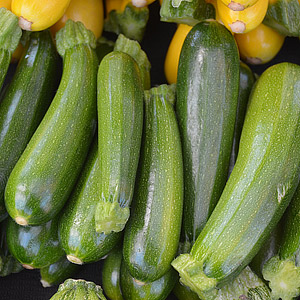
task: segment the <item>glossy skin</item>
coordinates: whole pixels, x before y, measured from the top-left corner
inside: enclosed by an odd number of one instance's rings
[[[83,263],[93,262],[97,261],[109,252],[114,247],[121,237],[121,233],[112,233],[108,235],[101,233],[97,233],[95,229],[95,221],[94,219],[96,206],[99,200],[98,191],[99,174],[98,159],[98,146],[97,142],[94,142],[77,185],[65,209],[60,221],[59,228],[59,234],[62,245],[67,255],[71,255],[77,258]]]
[[[184,166],[184,195],[183,236],[186,242],[193,244],[204,226],[208,218],[220,197],[227,179],[234,131],[234,126],[236,114],[239,84],[239,61],[238,50],[233,37],[225,27],[215,21],[208,21],[197,24],[189,33],[183,45],[179,63],[177,83],[177,90],[176,111],[178,119],[182,143]]]
[[[152,89],[145,96],[145,118],[142,149],[134,199],[131,210],[131,216],[125,230],[123,246],[123,253],[124,261],[133,277],[144,282],[152,282],[164,275],[171,267],[171,262],[175,256],[178,248],[182,217],[183,195],[183,170],[181,146],[178,127],[173,107],[169,101],[174,101],[174,93],[171,97],[167,93],[169,86],[163,85]]]
[[[89,149],[96,127],[96,81],[98,62],[95,52],[87,43],[80,43],[65,49],[68,45],[68,41],[74,41],[75,29],[69,31],[71,37],[65,36],[57,46],[61,51],[65,51],[63,58],[63,74],[58,90],[45,116],[35,132],[28,145],[10,175],[5,192],[5,203],[8,212],[13,219],[21,218],[31,225],[43,224],[53,218],[61,209],[69,197],[79,175]]]
[[[7,226],[7,240],[8,248],[15,258],[23,264],[33,268],[43,268],[55,262],[63,256],[64,252],[58,238],[58,217],[55,218],[42,226],[26,227],[16,224],[10,217]]]
[[[121,289],[125,300],[140,300],[144,299],[151,300],[165,300],[171,292],[174,286],[177,281],[178,276],[176,272],[172,269],[171,269],[159,279],[153,282],[143,284],[132,277],[124,262],[123,262],[121,266]]]
[[[20,157],[47,110],[54,96],[58,85],[59,76],[59,57],[54,46],[49,32],[45,31],[32,34],[25,52],[18,66],[15,74],[4,95],[0,105],[0,179],[0,220],[6,215],[6,211],[4,201],[4,191],[10,173]]]
[[[112,251],[110,253],[106,259],[104,261],[102,272],[102,284],[105,294],[109,299],[114,300],[123,300],[120,284],[120,277],[122,257],[122,249],[121,245],[119,245]]]

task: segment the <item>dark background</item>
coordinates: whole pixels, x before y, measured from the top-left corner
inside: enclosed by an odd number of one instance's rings
[[[164,83],[166,83],[163,69],[164,67],[164,60],[169,44],[176,29],[176,24],[160,22],[159,17],[159,4],[157,0],[156,2],[150,5],[150,16],[143,42],[141,43],[142,47],[146,52],[150,61],[152,66],[151,73],[152,86]],[[6,277],[0,278],[0,300],[45,300],[50,299],[53,294],[57,291],[57,286],[49,288],[43,288],[40,282],[39,270],[24,270],[17,274],[13,274]],[[259,66],[252,66],[253,71],[260,75],[268,66],[281,62],[292,62],[300,65],[300,43],[298,38],[286,38],[285,42],[280,52],[270,63]],[[101,285],[101,269],[103,261],[91,264],[83,265],[78,273],[72,278],[89,280]],[[176,299],[172,294],[167,300]]]

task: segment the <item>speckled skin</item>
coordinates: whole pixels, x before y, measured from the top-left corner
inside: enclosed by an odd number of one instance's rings
[[[235,124],[239,84],[239,54],[234,38],[228,30],[216,21],[212,20],[199,23],[190,31],[183,45],[178,67],[176,113],[177,113],[182,143],[184,166],[184,196],[183,237],[187,242],[193,244],[204,226],[208,218],[220,197],[227,179]]]
[[[98,59],[93,49],[88,44],[82,43],[65,50],[63,61],[63,74],[58,90],[46,114],[10,175],[5,192],[5,202],[7,210],[12,218],[21,217],[25,218],[29,225],[38,225],[46,222],[54,217],[61,209],[69,197],[78,177],[84,162],[95,131],[97,114],[96,101],[96,80],[98,64]]]
[[[57,217],[47,223],[39,226],[26,227],[16,224],[10,217],[7,224],[7,242],[10,253],[21,263],[34,268],[40,268],[45,267],[55,262],[63,256],[64,252],[58,238],[58,217]]]
[[[7,215],[4,202],[4,191],[10,173],[26,147],[30,139],[46,112],[55,94],[58,85],[60,72],[59,57],[53,44],[51,36],[49,31],[32,33],[26,50],[19,63],[15,74],[4,95],[0,105],[0,209],[0,221]]]
[[[145,117],[142,149],[131,216],[125,229],[123,248],[124,260],[132,276],[140,281],[149,282],[155,281],[166,273],[171,267],[171,262],[175,256],[178,248],[182,217],[183,195],[183,166],[179,131],[173,107],[169,102],[164,92],[155,94],[161,87],[151,89],[147,97],[145,93]]]
[[[99,260],[105,255],[114,247],[121,237],[121,233],[112,233],[108,235],[96,232],[94,216],[95,214],[95,209],[99,200],[98,187],[99,178],[98,155],[98,143],[95,141],[89,154],[82,173],[74,191],[65,209],[59,225],[59,234],[62,245],[67,255],[72,255],[79,259],[84,263],[94,262]]]
[[[283,63],[272,66],[264,72],[258,80],[252,93],[243,128],[240,143],[240,148],[236,164],[216,207],[189,254],[179,256],[172,264],[179,272],[186,285],[191,286],[196,290],[202,291],[207,280],[215,280],[215,284],[221,284],[232,279],[247,265],[258,251],[283,214],[291,199],[299,182],[300,164],[300,66],[289,63]],[[188,270],[197,266],[197,272],[190,276]],[[197,280],[202,275],[202,282]]]

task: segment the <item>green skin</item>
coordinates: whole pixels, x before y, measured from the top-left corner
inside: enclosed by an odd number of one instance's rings
[[[171,269],[159,279],[153,282],[145,283],[139,281],[132,277],[129,271],[123,261],[121,265],[121,289],[124,296],[124,299],[129,300],[165,300],[171,292],[178,278],[177,272]]]
[[[143,142],[137,179],[131,216],[125,229],[123,248],[124,261],[133,277],[144,282],[153,282],[165,274],[171,267],[171,263],[176,255],[178,247],[181,227],[183,199],[183,168],[181,146],[178,127],[174,110],[166,95],[170,87],[165,85],[151,89],[149,93],[145,93],[145,116]],[[172,98],[176,97],[174,92]]]
[[[177,90],[176,111],[178,119],[182,143],[184,166],[184,192],[183,237],[186,242],[193,244],[202,230],[221,195],[227,179],[232,146],[237,107],[239,84],[239,54],[234,38],[224,26],[215,21],[205,21],[197,24],[188,34],[183,45],[178,67]]]
[[[197,294],[192,291],[187,287],[183,285],[179,282],[177,282],[173,290],[174,295],[180,300],[200,300],[200,299]]]
[[[102,291],[101,287],[92,282],[88,282],[83,280],[77,280],[69,279],[64,282],[64,283],[60,285],[58,290],[56,294],[52,296],[50,300],[102,300],[106,300],[106,299],[103,294]]]
[[[118,233],[113,233],[106,235],[102,233],[97,233],[95,229],[95,210],[99,200],[98,191],[99,174],[98,159],[98,143],[95,141],[88,156],[86,163],[78,182],[61,218],[59,226],[59,234],[63,249],[64,249],[67,255],[74,257],[79,261],[76,263],[88,263],[97,261],[109,252],[114,247],[122,235]]]
[[[300,106],[298,100],[300,96],[300,67],[294,64],[282,63],[271,67],[261,75],[252,93],[241,137],[239,153],[236,164],[217,205],[203,230],[200,234],[190,253],[181,255],[171,265],[180,272],[181,280],[199,295],[204,300],[212,298],[216,290],[215,288],[231,280],[251,261],[278,222],[289,203],[299,181],[300,161],[300,148],[298,144],[300,137]]]
[[[106,296],[111,300],[123,300],[120,284],[120,276],[122,257],[122,247],[117,246],[114,250],[110,252],[108,256],[104,261],[102,271],[102,285]]]
[[[98,113],[99,169],[99,193],[100,197],[95,216],[96,228],[97,232],[103,232],[107,234],[113,231],[117,232],[122,231],[129,217],[129,206],[132,199],[139,157],[143,123],[143,87],[139,69],[137,64],[133,58],[127,54],[118,51],[114,51],[104,57],[99,67],[97,84],[98,88]]]
[[[54,96],[58,85],[59,59],[49,31],[44,31],[31,34],[28,46],[18,65],[16,72],[10,84],[6,90],[3,98],[0,104],[0,177],[0,222],[7,215],[4,202],[4,191],[9,175],[26,147],[31,137],[35,131],[46,112]]]
[[[98,59],[93,49],[88,44],[80,44],[66,50],[63,59],[63,74],[58,90],[46,114],[14,168],[9,178],[5,192],[5,202],[7,210],[13,219],[22,218],[22,224],[37,225],[45,223],[54,217],[61,209],[69,197],[79,175],[84,162],[96,128],[96,82]]]
[[[48,266],[40,269],[41,280],[41,284],[45,287],[50,287],[50,286],[62,283],[63,281],[72,276],[80,269],[80,266],[79,266],[68,261],[66,257],[64,255],[63,257],[59,259],[59,260]]]
[[[43,268],[55,262],[63,256],[64,252],[58,238],[58,217],[57,217],[47,223],[39,226],[30,227],[26,227],[16,224],[10,217],[7,224],[7,236],[6,236],[8,248],[11,254],[26,268]]]

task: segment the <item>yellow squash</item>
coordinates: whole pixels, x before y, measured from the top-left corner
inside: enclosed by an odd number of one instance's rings
[[[149,5],[155,1],[156,0],[132,0],[132,4],[137,7],[144,7]]]
[[[237,11],[242,11],[247,8],[252,6],[259,0],[234,0],[236,1],[230,0],[222,0],[222,1],[226,6],[232,10]]]
[[[58,21],[63,15],[69,4],[71,0],[12,0],[11,7],[12,12],[19,17],[19,23],[20,27],[24,30],[35,31],[40,31],[50,27]]]
[[[79,21],[83,23],[87,29],[91,30],[94,34],[97,40],[101,36],[103,28],[103,21],[104,15],[103,8],[103,4],[102,0],[71,0],[70,4],[64,14],[57,23],[56,23],[51,27],[51,31],[53,35],[65,25],[68,19],[75,21]]]
[[[167,81],[169,84],[176,83],[177,79],[177,74],[179,59],[181,51],[182,46],[186,37],[188,33],[192,28],[192,27],[185,24],[179,24],[175,33],[171,41],[166,55],[164,67],[165,74]]]
[[[106,15],[108,15],[110,11],[115,10],[120,10],[122,5],[123,0],[107,0],[105,1]]]
[[[241,58],[248,63],[253,64],[263,64],[268,62],[274,58],[277,54],[281,48],[284,42],[285,37],[266,25],[261,24],[253,30],[245,34],[236,34],[235,37],[239,50]]]
[[[236,33],[246,33],[256,28],[263,20],[266,14],[268,6],[268,0],[259,0],[252,6],[242,11],[234,11],[229,8],[221,0],[217,0],[217,5],[218,11],[220,18],[223,23],[231,32]]]
[[[11,2],[13,1],[9,0],[0,0],[0,8],[3,7],[4,7],[8,10],[11,10]]]

